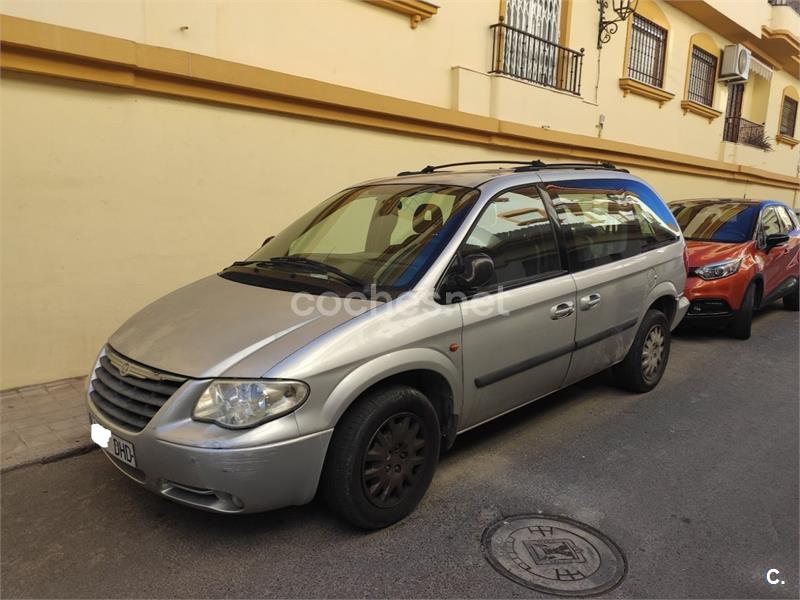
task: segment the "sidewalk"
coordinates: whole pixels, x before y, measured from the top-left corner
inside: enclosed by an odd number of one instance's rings
[[[0,452],[2,459],[0,470],[5,471],[22,465],[45,461],[62,455],[84,451],[92,446],[89,435],[89,425],[84,394],[84,378],[75,378],[15,389],[3,390],[0,394]]]

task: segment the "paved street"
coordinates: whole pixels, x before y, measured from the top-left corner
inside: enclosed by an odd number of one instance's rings
[[[497,574],[481,554],[480,535],[497,517],[536,512],[573,517],[604,532],[621,547],[628,561],[628,576],[607,596],[630,598],[714,597],[719,598],[797,598],[798,585],[798,317],[775,306],[756,318],[753,338],[743,343],[712,332],[683,332],[676,336],[668,371],[659,388],[648,395],[632,395],[613,389],[601,375],[463,436],[443,460],[426,499],[408,520],[387,530],[366,534],[347,528],[332,517],[321,503],[260,515],[225,517],[181,507],[143,491],[113,468],[99,451],[52,463],[21,468],[2,476],[2,597],[527,597],[539,595]],[[768,585],[764,578],[769,568],[779,569],[785,585]]]

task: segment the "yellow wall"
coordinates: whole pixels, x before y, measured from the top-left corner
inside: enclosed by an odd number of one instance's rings
[[[777,143],[772,153],[722,141],[723,118],[709,119],[682,111],[690,37],[705,32],[721,48],[729,42],[670,4],[657,3],[670,27],[665,89],[676,96],[665,104],[621,91],[626,40],[624,25],[599,54],[596,48],[596,2],[574,0],[569,38],[571,48],[585,47],[581,98],[487,73],[491,58],[490,25],[498,20],[498,0],[442,1],[439,13],[411,30],[407,17],[356,0],[182,1],[150,0],[4,0],[2,13],[110,35],[145,44],[189,51],[387,95],[368,101],[393,107],[395,97],[453,110],[436,112],[419,104],[412,109],[427,117],[425,137],[368,128],[372,113],[357,127],[99,85],[3,71],[0,108],[1,154],[0,307],[2,311],[0,389],[83,374],[103,341],[126,317],[160,295],[248,255],[263,239],[330,194],[357,181],[438,162],[507,158],[530,159],[532,150],[518,155],[500,148],[554,148],[570,135],[549,139],[547,133],[578,134],[594,138],[681,153],[684,161],[663,169],[635,167],[670,161],[666,158],[627,165],[654,185],[666,199],[706,196],[770,197],[800,204],[797,189],[736,181],[733,170],[711,176],[684,175],[675,169],[692,169],[692,156],[797,177],[800,149]],[[770,138],[776,136],[783,89],[800,84],[795,76],[778,69],[760,106]],[[455,134],[497,147],[440,140],[430,124],[440,114]],[[506,136],[469,131],[464,113],[486,117],[472,121],[503,128]],[[728,88],[718,82],[713,107],[724,112]],[[537,151],[535,157],[560,160],[587,141],[583,138],[554,157]],[[414,117],[393,119],[407,131],[413,129]],[[749,14],[748,3],[737,3],[736,19]],[[515,129],[516,124],[538,126],[543,130]],[[340,89],[325,93],[352,98]],[[601,115],[606,118],[602,132],[596,127]]]
[[[722,47],[731,43],[673,6],[649,0],[666,18],[670,26],[664,88],[676,96],[661,107],[652,100],[632,95],[625,97],[617,82],[622,75],[626,43],[626,24],[599,53],[596,47],[598,13],[595,0],[573,1],[569,39],[571,49],[585,48],[580,99],[503,77],[486,75],[491,63],[492,36],[488,27],[499,20],[499,0],[442,0],[438,13],[412,30],[407,17],[358,0],[273,0],[253,1],[203,0],[3,0],[2,13],[110,35],[148,44],[189,51],[442,107],[459,107],[468,112],[579,134],[596,135],[600,115],[606,116],[603,137],[671,151],[687,152],[714,160],[720,157],[723,126],[722,116],[713,121],[683,111],[679,103],[684,98],[689,39],[696,33],[706,33]],[[760,35],[760,23],[768,24],[771,14],[766,0],[718,1],[733,18]],[[796,176],[800,149],[780,146],[770,158],[774,170]],[[470,86],[470,93],[457,96],[454,66],[479,75],[459,84]],[[726,85],[718,83],[713,107],[724,112],[727,95]],[[769,96],[770,105],[778,106],[783,86],[774,85]],[[774,138],[778,124],[769,122],[767,134]],[[482,100],[463,100],[477,96]]]
[[[383,133],[185,101],[27,75],[5,75],[2,82],[2,247],[2,388],[82,374],[107,336],[133,312],[165,293],[248,255],[264,238],[322,199],[351,183],[430,163],[498,158],[529,158],[472,146]],[[668,200],[683,196],[764,194],[758,187],[641,169],[634,171],[651,181]],[[791,200],[791,190],[769,193]]]

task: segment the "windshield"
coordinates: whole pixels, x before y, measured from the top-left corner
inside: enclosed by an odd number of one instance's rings
[[[241,270],[256,269],[268,277],[270,272],[276,275],[290,271],[295,282],[305,277],[314,285],[319,286],[321,278],[353,287],[374,287],[384,289],[407,289],[419,279],[447,242],[479,195],[477,190],[458,186],[405,184],[382,184],[348,189],[336,195],[313,209],[274,237],[247,259],[228,269]],[[254,283],[251,276],[242,282]]]
[[[754,225],[759,208],[756,204],[729,202],[708,201],[708,202],[671,203],[670,207],[684,234],[685,239],[692,240],[726,243],[740,243],[750,240],[753,234]]]

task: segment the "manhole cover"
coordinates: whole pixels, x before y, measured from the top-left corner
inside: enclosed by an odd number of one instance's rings
[[[607,592],[618,584],[626,574],[626,562],[619,548],[603,534],[586,525],[566,518],[543,515],[521,515],[500,520],[485,530],[482,540],[483,551],[489,562],[498,572],[519,584],[541,592],[565,596],[587,596]]]

